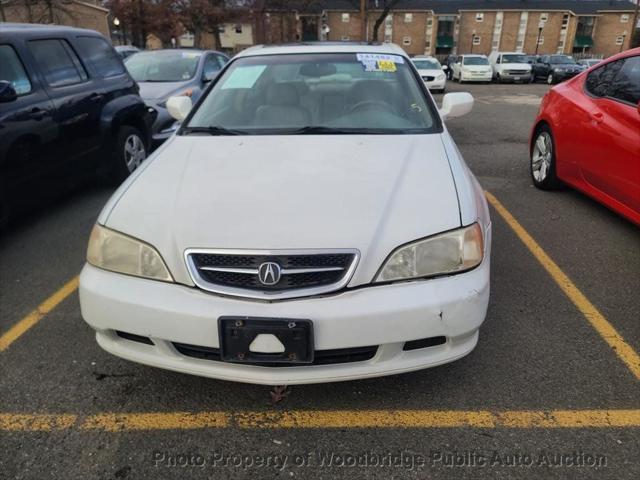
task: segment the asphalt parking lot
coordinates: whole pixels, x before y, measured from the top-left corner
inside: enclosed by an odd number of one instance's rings
[[[137,365],[106,354],[96,344],[91,330],[81,319],[74,279],[81,269],[90,228],[112,190],[93,184],[11,226],[0,238],[0,478],[46,479],[235,478],[640,478],[640,299],[640,229],[571,189],[552,193],[537,191],[529,180],[527,137],[546,85],[450,85],[449,91],[471,91],[477,103],[469,116],[447,123],[469,166],[489,193],[493,224],[492,295],[479,346],[467,357],[452,364],[420,372],[363,381],[293,387],[286,399],[273,405],[268,387],[209,380]]]

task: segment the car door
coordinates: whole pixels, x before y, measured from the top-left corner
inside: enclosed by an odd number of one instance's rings
[[[58,172],[60,179],[64,181],[80,174],[86,169],[82,162],[89,154],[96,153],[100,142],[100,119],[101,105],[104,100],[88,73],[68,39],[62,38],[37,38],[27,42],[28,48],[40,70],[46,90],[54,105],[54,121],[58,127],[58,148],[62,153]]]
[[[584,179],[597,189],[624,204],[635,211],[640,212],[640,56],[632,56],[627,58],[614,61],[592,71],[587,77],[585,88],[586,92],[586,108],[590,121],[584,123],[582,130],[582,147],[579,154],[581,171]]]
[[[25,60],[22,41],[11,44],[0,41],[0,80],[10,82],[18,96],[11,101],[0,103],[0,203],[10,210],[32,202],[39,197],[33,192],[40,192],[42,187],[47,185],[48,174],[54,167],[57,159],[55,147],[58,130],[53,120],[53,104],[42,87],[38,77]]]

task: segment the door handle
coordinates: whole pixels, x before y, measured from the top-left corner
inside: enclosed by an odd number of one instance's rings
[[[39,121],[49,114],[49,111],[47,110],[36,107],[35,107],[31,109],[29,113],[29,117],[34,120]]]
[[[604,115],[600,112],[592,112],[591,115],[591,119],[592,117],[593,121],[599,124],[603,122],[604,118]]]
[[[104,96],[103,94],[93,93],[89,96],[89,100],[93,101],[94,102],[98,102],[103,100]]]

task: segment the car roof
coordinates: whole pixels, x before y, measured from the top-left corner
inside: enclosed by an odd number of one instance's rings
[[[27,36],[33,33],[41,34],[52,33],[79,33],[86,34],[101,35],[100,33],[93,30],[77,28],[68,26],[54,25],[19,23],[0,23],[0,34],[9,34],[14,35]]]
[[[388,43],[381,44],[358,42],[302,42],[298,43],[275,45],[259,45],[248,48],[236,55],[236,58],[252,56],[278,55],[295,54],[324,53],[371,53],[400,55],[405,57],[407,56],[403,49],[394,44]]]
[[[462,54],[459,56],[466,57],[480,57],[485,58],[486,56],[487,55],[479,54]]]

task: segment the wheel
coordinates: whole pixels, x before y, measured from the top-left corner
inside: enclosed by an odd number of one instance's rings
[[[551,130],[548,126],[544,125],[537,129],[536,135],[530,150],[530,169],[533,182],[536,187],[543,190],[553,190],[560,187],[561,183],[556,174],[556,167],[555,144]]]
[[[548,85],[552,85],[555,84],[555,78],[553,74],[554,73],[549,73],[547,77],[547,83]]]
[[[113,176],[115,180],[122,181],[140,166],[147,156],[147,148],[142,134],[137,128],[127,125],[123,125],[119,130],[117,135],[113,152],[112,161]]]
[[[496,76],[496,83],[500,84],[502,81],[499,73],[497,73]]]

